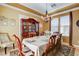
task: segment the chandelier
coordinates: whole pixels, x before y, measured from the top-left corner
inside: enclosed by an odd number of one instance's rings
[[[46,22],[48,22],[50,17],[48,14],[48,6],[46,2],[46,7],[45,16],[42,16],[42,19]]]
[[[49,8],[48,3],[46,3],[46,7],[45,16],[42,16],[42,19],[46,22],[48,22],[51,18],[52,17],[48,15],[48,6]],[[52,3],[50,4],[51,8],[57,7],[56,6],[56,4],[54,3]]]

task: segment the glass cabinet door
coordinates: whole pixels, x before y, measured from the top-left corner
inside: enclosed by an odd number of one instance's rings
[[[36,22],[36,33],[38,30],[38,26],[39,26]]]

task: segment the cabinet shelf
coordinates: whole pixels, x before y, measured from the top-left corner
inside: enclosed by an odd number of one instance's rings
[[[29,37],[34,35],[34,37],[36,32],[36,36],[39,35],[39,22],[38,22],[35,20],[31,18],[27,19],[22,19],[22,37],[25,38]],[[30,33],[32,34],[29,34]]]

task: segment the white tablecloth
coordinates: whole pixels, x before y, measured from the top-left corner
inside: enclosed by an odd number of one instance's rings
[[[23,42],[21,42],[25,45],[35,53],[35,56],[39,56],[42,55],[43,51],[44,51],[45,47],[48,42],[49,37],[43,36],[40,36],[36,37],[23,39]],[[30,40],[31,40],[31,41],[30,42]]]

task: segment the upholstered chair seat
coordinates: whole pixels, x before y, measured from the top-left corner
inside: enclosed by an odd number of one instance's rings
[[[14,49],[14,43],[10,38],[8,33],[0,33],[0,48],[4,48],[5,50],[5,54],[7,54],[7,48],[9,47],[13,47]]]

